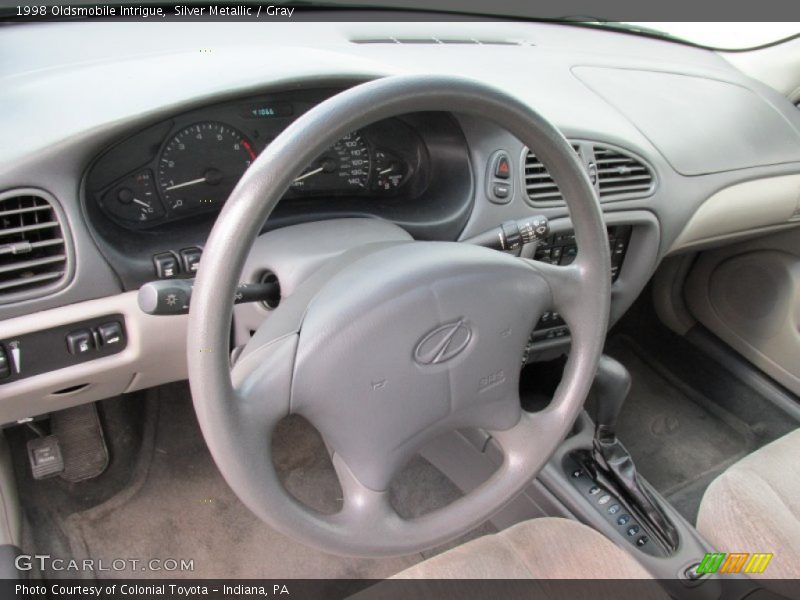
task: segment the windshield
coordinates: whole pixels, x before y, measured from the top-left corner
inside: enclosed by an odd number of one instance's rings
[[[772,44],[800,34],[800,22],[762,22],[758,23],[748,22],[629,22],[620,25],[640,27],[649,33],[661,32],[678,40],[724,50],[740,50]],[[597,25],[604,26],[603,22]]]

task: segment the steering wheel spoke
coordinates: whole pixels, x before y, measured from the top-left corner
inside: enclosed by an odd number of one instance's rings
[[[582,264],[579,260],[567,266],[560,266],[530,259],[522,259],[539,275],[546,281],[551,293],[552,303],[552,308],[556,310],[567,319],[581,311],[586,301],[586,293],[590,292],[591,280],[587,278]]]
[[[343,503],[342,510],[334,516],[334,520],[349,527],[362,527],[373,528],[384,527],[389,523],[400,519],[390,502],[388,490],[376,491],[363,484],[349,466],[339,454],[333,453],[332,462],[340,483],[343,494]]]
[[[236,363],[231,372],[234,395],[232,400],[236,410],[249,422],[255,421],[263,427],[271,427],[281,419],[289,414],[290,406],[292,375],[297,348],[298,335],[286,336],[260,346]]]

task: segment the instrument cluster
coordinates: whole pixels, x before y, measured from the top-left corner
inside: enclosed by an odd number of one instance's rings
[[[218,212],[243,174],[258,155],[293,120],[324,98],[324,92],[282,95],[231,102],[188,112],[140,131],[107,151],[93,165],[87,178],[87,191],[107,217],[126,229],[145,229],[192,216]],[[419,196],[426,187],[428,153],[424,141],[411,122],[398,118],[380,122],[346,135],[318,157],[294,180],[284,199],[306,199],[329,205],[345,198],[382,202]]]

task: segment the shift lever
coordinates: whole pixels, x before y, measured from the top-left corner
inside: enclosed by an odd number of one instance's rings
[[[597,467],[618,487],[621,493],[650,525],[653,531],[670,551],[674,551],[678,545],[678,535],[676,529],[655,500],[642,484],[635,467],[632,457],[616,435],[617,420],[631,387],[631,379],[629,371],[619,362],[605,355],[600,359],[593,387],[596,398],[596,424],[592,455]]]
[[[596,398],[596,436],[611,439],[616,438],[616,427],[618,418],[631,386],[631,376],[625,367],[619,362],[608,356],[602,355],[599,363],[592,389]]]

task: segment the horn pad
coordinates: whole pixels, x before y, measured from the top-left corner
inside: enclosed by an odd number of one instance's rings
[[[549,286],[525,262],[499,252],[465,244],[415,242],[380,249],[353,263],[329,280],[309,305],[300,333],[290,409],[310,419],[363,484],[375,490],[385,490],[392,477],[421,446],[438,434],[460,427],[510,428],[520,417],[518,389],[522,355],[532,329],[550,300]]]

